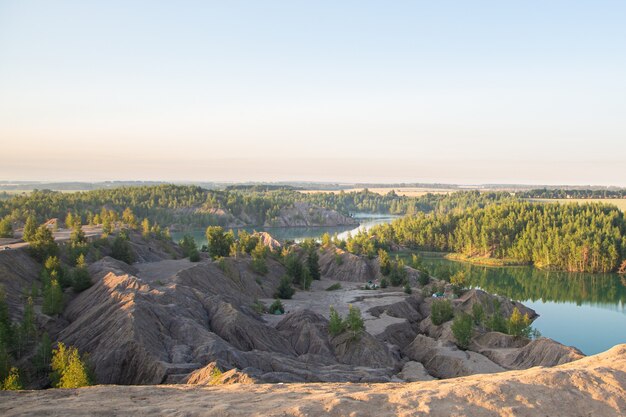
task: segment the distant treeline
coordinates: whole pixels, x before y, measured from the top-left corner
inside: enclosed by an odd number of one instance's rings
[[[396,244],[419,250],[456,252],[471,257],[510,259],[531,263],[540,268],[584,272],[606,272],[618,270],[626,258],[626,223],[623,213],[615,207],[597,203],[573,205],[544,204],[510,200],[482,207],[476,206],[467,209],[444,212],[424,213],[404,217],[386,225],[381,225],[371,229],[368,235],[358,235],[352,238],[358,243],[347,246],[356,248],[374,246],[387,247]]]
[[[518,193],[517,195],[521,198],[532,198],[555,199],[566,199],[570,198],[575,199],[621,199],[626,198],[626,189],[615,190],[599,189],[547,189],[537,189]]]
[[[261,225],[277,217],[282,209],[301,202],[336,210],[346,215],[357,213],[410,214],[433,211],[446,212],[474,207],[483,207],[497,201],[513,200],[508,193],[457,192],[449,195],[429,194],[418,197],[400,196],[393,192],[382,195],[368,191],[329,193],[303,193],[290,189],[262,186],[238,187],[221,191],[204,189],[197,186],[165,185],[114,188],[71,193],[64,193],[45,190],[14,196],[0,201],[0,219],[7,218],[14,223],[24,222],[31,215],[40,223],[52,218],[64,219],[70,213],[79,217],[83,224],[90,223],[104,209],[118,213],[120,217],[125,209],[129,208],[138,219],[146,218],[151,222],[165,226],[180,224],[189,227],[215,225],[225,225],[235,220],[251,225]]]

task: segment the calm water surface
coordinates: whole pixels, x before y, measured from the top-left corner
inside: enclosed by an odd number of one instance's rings
[[[446,259],[424,257],[424,264],[434,276],[446,279],[452,274],[460,270],[466,271],[471,286],[480,288],[490,293],[499,294],[518,301],[535,310],[541,316],[532,324],[545,336],[554,339],[566,345],[575,346],[588,355],[599,353],[621,343],[626,343],[626,276],[622,277],[616,274],[591,274],[544,271],[531,267],[487,267],[452,261]]]
[[[344,239],[349,233],[354,234],[363,229],[368,230],[372,227],[379,224],[388,223],[399,217],[385,214],[379,214],[357,213],[352,216],[360,223],[358,227],[352,226],[320,227],[260,227],[255,228],[249,227],[234,229],[235,235],[239,230],[244,230],[248,232],[259,231],[265,231],[281,242],[288,240],[293,240],[298,242],[308,238],[320,239],[325,232],[331,235],[337,234],[340,239]],[[207,243],[205,233],[205,229],[185,232],[171,232],[172,238],[176,241],[180,240],[185,234],[189,234],[193,236],[199,246]]]

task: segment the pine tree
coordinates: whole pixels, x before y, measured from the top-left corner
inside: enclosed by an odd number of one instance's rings
[[[330,312],[328,329],[331,336],[336,336],[342,332],[345,328],[344,323],[342,319],[334,307],[330,305]]]
[[[78,258],[76,267],[73,272],[72,286],[75,292],[80,292],[88,288],[92,285],[91,278],[86,264],[84,255],[81,254]]]
[[[44,288],[43,294],[43,298],[42,313],[49,315],[53,315],[61,313],[63,309],[63,293],[61,287],[56,279],[52,279],[49,285]]]
[[[32,241],[35,237],[36,232],[38,226],[34,216],[30,215],[27,219],[23,230],[23,240],[27,242],[28,242]]]
[[[321,280],[321,274],[319,262],[319,256],[316,250],[314,249],[309,252],[307,259],[307,264],[310,275],[313,280]]]
[[[9,216],[7,216],[0,220],[0,238],[13,238],[13,229],[11,220]]]
[[[49,372],[52,356],[52,344],[50,339],[47,333],[44,333],[38,346],[35,355],[34,359],[34,363],[36,370],[39,374],[45,374]]]

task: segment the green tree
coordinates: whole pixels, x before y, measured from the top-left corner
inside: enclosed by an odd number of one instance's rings
[[[126,207],[122,215],[122,220],[126,225],[132,229],[136,229],[137,227],[137,219],[132,210],[130,207]]]
[[[347,316],[345,320],[345,325],[346,329],[350,332],[352,339],[357,339],[364,330],[364,321],[361,315],[360,309],[351,305],[349,305],[349,311]]]
[[[472,305],[472,316],[475,324],[477,325],[481,325],[485,319],[485,315],[483,306],[480,303],[476,303]]]
[[[32,241],[35,237],[37,230],[38,225],[34,216],[30,215],[27,219],[23,230],[23,240],[27,242],[28,242]]]
[[[313,280],[321,280],[321,272],[319,262],[319,256],[317,250],[313,249],[309,251],[307,258],[307,264],[308,270],[310,275]]]
[[[2,381],[1,390],[22,390],[23,388],[20,379],[19,373],[17,368],[12,367],[9,372],[8,376]]]
[[[41,336],[41,340],[36,350],[34,360],[35,369],[38,374],[47,374],[50,368],[51,361],[52,357],[52,344],[47,332]]]
[[[269,314],[284,314],[285,310],[283,305],[280,299],[275,299],[275,300],[270,306],[268,310]]]
[[[72,282],[72,286],[75,292],[79,292],[83,291],[88,288],[92,285],[91,278],[86,264],[84,255],[81,254],[77,260],[76,267],[73,272]]]
[[[225,233],[222,227],[218,226],[209,226],[206,230],[206,234],[208,250],[209,255],[213,258],[221,257],[225,257],[229,255],[231,245],[234,243],[234,236],[232,232]]]
[[[180,245],[183,252],[183,257],[189,257],[190,262],[198,262],[200,259],[200,257],[195,239],[189,234],[184,235],[182,240],[179,241],[179,245]]]
[[[27,301],[24,308],[24,312],[22,320],[18,328],[18,356],[22,356],[27,349],[35,342],[37,335],[37,328],[35,322],[35,315],[32,297],[28,297]]]
[[[331,336],[336,336],[343,332],[345,328],[345,325],[341,317],[333,306],[330,306],[330,312],[328,330]]]
[[[432,302],[431,309],[431,319],[432,323],[436,325],[440,325],[452,319],[453,315],[453,311],[452,306],[449,300],[445,299],[441,300],[437,299]]]
[[[85,362],[80,356],[78,351],[74,346],[67,347],[60,341],[58,347],[53,350],[53,354],[51,362],[52,370],[51,378],[56,388],[77,388],[92,385],[89,376],[89,371]]]
[[[13,233],[13,229],[11,220],[9,216],[7,216],[0,220],[0,238],[13,238],[14,234]]]
[[[127,238],[120,234],[121,235],[116,236],[113,242],[111,256],[116,259],[120,260],[128,264],[132,264],[135,258],[131,247],[129,243]]]
[[[102,218],[102,236],[105,237],[109,236],[112,233],[113,229],[111,220],[109,216],[106,216]]]
[[[56,279],[52,279],[49,285],[45,286],[43,292],[43,300],[42,311],[44,314],[51,315],[59,314],[62,312],[64,303],[63,298],[63,293],[61,287]]]
[[[257,244],[251,252],[252,260],[251,267],[253,271],[259,274],[264,275],[268,273],[268,268],[266,260],[267,252],[267,247],[261,242],[259,240]]]
[[[531,325],[531,321],[527,313],[522,315],[518,308],[515,306],[508,321],[508,333],[514,336],[521,337],[529,338],[532,330]]]
[[[144,218],[141,224],[142,231],[142,235],[144,238],[148,238],[151,232],[150,222],[149,219],[145,218]]]
[[[391,270],[391,260],[389,256],[388,252],[383,249],[379,249],[378,254],[381,274],[387,276],[390,274]]]
[[[467,314],[463,313],[454,318],[451,329],[456,340],[456,343],[458,347],[464,350],[468,348],[470,343],[473,331],[473,320],[471,316]]]
[[[56,256],[58,253],[58,247],[55,241],[51,230],[42,225],[37,230],[34,237],[30,242],[30,249],[31,253],[38,261],[42,262],[50,256]]]
[[[323,248],[328,248],[331,246],[331,242],[332,243],[330,234],[326,232],[326,233],[323,234],[321,238],[321,244]]]
[[[286,299],[291,299],[295,291],[292,286],[292,282],[290,276],[285,275],[281,279],[278,287],[275,294],[275,298]]]

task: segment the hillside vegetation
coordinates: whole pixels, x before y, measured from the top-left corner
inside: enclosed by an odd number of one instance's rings
[[[461,211],[421,213],[399,219],[390,224],[375,227],[365,236],[351,238],[368,242],[374,236],[378,246],[389,247],[394,244],[421,250],[455,252],[471,257],[510,259],[533,264],[538,267],[576,272],[607,272],[622,269],[626,253],[626,222],[623,213],[614,206],[594,203],[577,205],[544,204],[518,201],[506,201],[499,204],[491,204],[484,207],[477,206]]]

